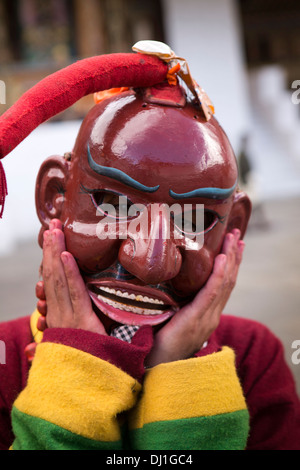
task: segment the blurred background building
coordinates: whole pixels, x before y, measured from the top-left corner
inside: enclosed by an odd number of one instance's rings
[[[164,39],[163,17],[161,4],[160,0],[51,0],[47,1],[39,0],[0,0],[0,55],[1,79],[8,82],[6,107],[10,106],[23,92],[48,74],[81,58],[108,53],[131,51],[131,47],[138,38],[154,38],[160,40]],[[64,119],[82,117],[90,106],[90,102],[87,98],[60,117]]]
[[[215,105],[216,116],[228,134],[236,154],[246,158],[251,170],[247,176],[247,187],[255,205],[265,198],[300,194],[299,172],[300,162],[300,105],[292,104],[293,82],[300,78],[300,5],[297,0],[194,0],[86,0],[0,0],[0,78],[6,85],[6,104],[0,104],[1,113],[11,106],[24,92],[45,76],[79,59],[99,54],[131,51],[132,44],[142,39],[152,39],[167,42],[177,54],[187,59],[194,77],[206,91]],[[80,100],[69,109],[52,119],[51,123],[62,121],[68,123],[63,131],[61,127],[42,126],[31,137],[29,150],[26,142],[13,152],[14,158],[7,157],[4,164],[9,176],[11,165],[15,180],[20,154],[29,153],[30,164],[20,168],[21,185],[33,186],[37,169],[42,159],[50,154],[70,150],[80,121],[93,104],[92,95]],[[12,229],[6,227],[14,222],[2,222],[2,231],[6,232],[7,246],[13,243]],[[33,221],[25,227],[20,236],[34,233],[36,227]],[[54,138],[48,138],[47,147],[39,143],[38,138],[55,131]],[[8,204],[13,204],[14,192],[9,183]],[[27,193],[24,188],[24,198],[29,194],[28,204],[33,207],[32,189]]]
[[[230,304],[231,311],[260,319],[270,325],[283,339],[289,355],[292,341],[300,335],[299,321],[297,316],[299,308],[300,238],[299,208],[300,194],[300,104],[292,100],[295,82],[300,79],[300,0],[146,0],[0,0],[0,79],[6,84],[6,104],[0,103],[0,114],[10,107],[24,92],[45,76],[79,59],[100,54],[118,52],[130,52],[132,44],[143,39],[152,39],[166,42],[179,55],[187,59],[193,76],[205,90],[215,105],[216,116],[229,136],[241,166],[241,186],[246,188],[252,199],[254,208],[247,240],[246,260],[241,273],[237,291]],[[4,160],[9,193],[3,218],[0,222],[0,320],[12,316],[35,278],[40,253],[36,247],[36,238],[39,228],[34,206],[34,188],[36,175],[41,162],[49,155],[60,154],[71,150],[82,118],[93,104],[93,98],[88,96],[37,129]],[[10,295],[18,281],[18,296]],[[34,298],[34,289],[31,290],[27,306]],[[300,365],[295,369],[300,385]],[[19,247],[19,243],[27,243],[25,251]],[[17,264],[15,252],[21,264]]]

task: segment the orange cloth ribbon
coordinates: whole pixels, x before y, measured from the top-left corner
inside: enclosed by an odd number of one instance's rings
[[[129,87],[120,87],[118,88],[113,88],[102,91],[101,91],[94,93],[94,100],[96,104],[97,104],[108,98],[121,93],[125,91],[129,90]]]

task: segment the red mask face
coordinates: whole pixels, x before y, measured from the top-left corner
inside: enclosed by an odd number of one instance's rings
[[[38,178],[38,187],[50,188],[37,198],[38,213],[46,229],[48,221],[44,211],[51,209],[49,217],[59,217],[63,223],[67,249],[73,254],[80,268],[96,310],[117,322],[136,325],[148,324],[155,325],[164,322],[193,297],[205,283],[211,273],[215,256],[220,252],[226,231],[237,226],[243,231],[246,227],[250,211],[249,204],[242,202],[241,194],[236,197],[237,166],[231,147],[226,136],[214,118],[207,123],[192,105],[181,108],[145,103],[141,97],[130,91],[95,106],[84,120],[75,145],[71,163],[48,161],[47,171],[42,169]],[[194,222],[197,206],[204,217],[203,242],[192,240],[188,230],[181,227],[181,210],[189,204],[188,221]],[[64,194],[54,196],[54,179],[60,179]],[[113,209],[109,216],[97,208],[100,204],[109,204]],[[170,214],[168,208],[175,205],[177,212]],[[142,206],[143,210],[139,213],[133,210]],[[51,205],[47,193],[51,195]],[[129,210],[129,218],[124,217]]]

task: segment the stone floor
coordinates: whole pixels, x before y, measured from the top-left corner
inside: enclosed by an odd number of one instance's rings
[[[277,336],[282,340],[285,350],[286,360],[294,375],[300,395],[300,364],[292,364],[292,354],[296,351],[292,347],[293,342],[300,339],[300,199],[284,199],[279,201],[265,202],[261,211],[254,212],[246,238],[246,248],[236,287],[226,308],[226,312],[258,320],[270,327]],[[35,240],[19,246],[13,254],[0,257],[0,322],[30,313],[33,309],[36,302],[34,289],[38,276],[38,270],[41,257],[41,251]]]

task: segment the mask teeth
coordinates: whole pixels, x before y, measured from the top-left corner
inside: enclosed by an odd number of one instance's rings
[[[138,294],[138,295],[127,293],[129,292],[123,292],[119,290],[116,290],[112,288],[104,287],[100,287],[101,290],[108,293],[113,294],[117,296],[129,299],[147,303],[151,303],[159,305],[164,305],[164,303],[162,300],[150,298],[149,297]]]
[[[112,300],[100,295],[97,295],[98,299],[107,304],[112,306],[117,309],[124,311],[127,311],[143,315],[158,315],[166,312],[163,310],[144,309],[139,307],[136,307],[120,303]]]

